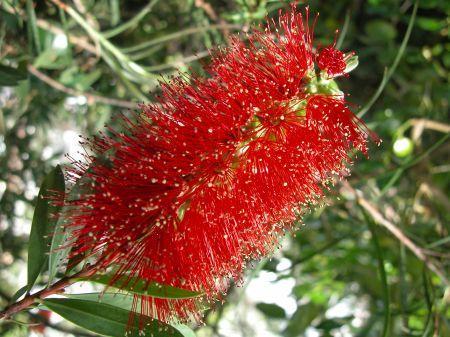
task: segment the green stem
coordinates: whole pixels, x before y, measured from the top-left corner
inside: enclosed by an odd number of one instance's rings
[[[150,13],[155,4],[160,0],[154,0],[152,1],[151,1],[145,6],[141,9],[139,13],[132,18],[126,22],[112,29],[102,32],[102,35],[106,38],[110,38],[115,36],[131,28],[136,26],[148,13]]]
[[[338,39],[336,43],[336,49],[340,49],[347,33],[349,25],[350,19],[350,10],[348,10],[346,11],[345,20],[342,29],[339,35]]]
[[[380,194],[376,198],[377,200],[383,196],[395,183],[403,174],[407,169],[415,165],[424,159],[428,155],[435,150],[445,142],[450,136],[450,134],[447,134],[430,147],[423,153],[415,159],[410,160],[405,163],[395,171],[394,170],[394,174],[385,186],[381,190]]]
[[[101,46],[103,48],[116,58],[125,71],[130,74],[130,79],[136,82],[144,84],[148,83],[148,80],[155,80],[159,78],[159,75],[155,75],[148,72],[141,66],[134,62],[99,32],[92,27],[81,15],[72,8],[59,0],[49,0],[62,9],[78,23],[87,33],[93,40],[98,42]],[[102,58],[106,60],[105,52],[101,53]]]
[[[212,25],[186,28],[186,29],[162,36],[158,38],[148,41],[142,43],[131,47],[126,48],[122,48],[122,52],[129,53],[136,52],[161,43],[176,39],[193,34],[198,33],[206,32],[211,30],[228,29],[241,29],[242,27],[241,25],[233,24],[215,24],[217,25]]]
[[[408,25],[407,30],[405,34],[400,47],[395,58],[393,63],[390,68],[385,70],[382,80],[378,88],[366,105],[362,108],[358,114],[359,119],[366,114],[379,97],[383,91],[386,85],[394,73],[404,53],[410,37],[415,21],[417,11],[419,3],[419,0],[416,0],[413,9]]]

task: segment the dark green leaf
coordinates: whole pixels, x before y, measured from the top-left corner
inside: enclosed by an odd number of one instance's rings
[[[51,244],[49,259],[49,278],[48,283],[50,284],[55,276],[59,267],[61,266],[63,260],[66,258],[70,251],[70,247],[66,247],[62,248],[69,238],[71,234],[71,230],[65,227],[64,214],[66,210],[64,207],[61,211],[62,216],[58,220],[55,227],[54,234],[52,239]],[[80,183],[77,183],[72,189],[68,195],[67,198],[71,200],[78,197],[80,192]]]
[[[98,302],[120,308],[126,310],[131,311],[132,309],[134,295],[120,292],[114,293],[108,292],[106,293],[95,293],[73,294],[65,294],[66,297],[73,299],[77,299],[87,301]],[[191,329],[185,325],[181,324],[177,324],[172,326],[181,333],[185,337],[195,337],[195,333]],[[138,299],[137,306],[138,307],[141,305]]]
[[[137,316],[130,326],[130,311],[102,303],[77,299],[66,299],[56,298],[54,299],[47,299],[42,302],[45,306],[69,321],[81,327],[101,335],[116,337],[124,337],[126,333],[128,337],[136,337],[141,336],[144,332],[146,336],[161,337],[183,337],[183,334],[171,326],[156,320],[149,321],[143,328],[143,332],[139,331],[139,319]]]
[[[263,303],[258,303],[257,305],[256,303],[256,308],[263,312],[267,317],[271,318],[275,318],[282,319],[286,317],[286,313],[284,309],[279,306],[275,304]]]
[[[25,80],[27,78],[27,74],[26,69],[21,68],[23,67],[15,68],[3,65],[0,64],[0,86],[13,86],[17,85],[19,81]]]
[[[119,288],[125,291],[137,294],[141,294],[161,298],[191,298],[201,296],[201,293],[193,291],[156,283],[155,282],[149,283],[141,279],[135,278],[122,277],[115,281],[113,285],[109,284],[111,283],[112,275],[101,275],[87,279],[90,281],[106,285],[110,285],[116,288]]]
[[[296,311],[291,318],[288,325],[284,331],[283,335],[288,337],[301,336],[304,332],[310,325],[313,320],[318,316],[323,309],[323,307],[317,305],[311,302],[307,304],[299,306]]]
[[[21,287],[12,297],[10,301],[12,303],[16,302],[21,296],[25,294],[28,288],[28,285],[24,285],[26,286]]]
[[[372,42],[384,42],[392,40],[396,37],[397,32],[394,26],[390,23],[386,21],[380,20],[375,20],[368,22],[365,28],[367,34],[369,38]]]
[[[48,283],[50,284],[56,275],[58,268],[62,266],[63,261],[67,258],[72,248],[68,241],[70,240],[72,231],[70,227],[66,226],[64,214],[68,210],[64,207],[61,211],[61,216],[56,224],[51,246],[49,258],[49,276]],[[85,191],[86,187],[89,183],[86,177],[84,177],[77,181],[70,191],[67,196],[67,200],[71,200],[78,199],[83,192]],[[66,274],[71,271],[80,260],[75,258],[68,262],[74,265],[68,265],[65,272]],[[108,151],[104,153],[104,157],[100,157],[95,160],[103,160],[107,161]]]
[[[38,200],[34,212],[28,247],[28,292],[32,288],[41,271],[47,260],[51,241],[51,236],[54,231],[55,223],[61,207],[54,205],[56,200],[51,200],[58,197],[58,201],[62,201],[64,197],[65,186],[63,173],[59,165],[58,165],[45,177],[40,189],[38,196]]]
[[[34,44],[37,52],[40,53],[41,51],[41,45],[39,37],[39,31],[37,26],[37,22],[36,15],[33,2],[32,0],[27,0],[26,3],[26,12],[28,19],[28,28],[30,43],[34,41]]]
[[[324,319],[326,320],[322,320],[315,328],[328,331],[342,327],[346,322],[346,320],[342,319]]]

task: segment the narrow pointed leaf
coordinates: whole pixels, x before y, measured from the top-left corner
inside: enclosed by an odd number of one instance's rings
[[[149,283],[142,279],[123,277],[120,278],[111,285],[112,275],[99,275],[85,280],[106,285],[136,294],[146,295],[148,296],[160,298],[175,298],[179,299],[184,298],[191,298],[201,296],[202,293],[161,284],[155,282]]]
[[[56,275],[58,269],[61,265],[64,259],[66,259],[70,251],[70,248],[64,248],[64,246],[69,238],[70,238],[71,232],[70,228],[66,228],[65,223],[65,219],[64,215],[67,210],[64,206],[60,213],[61,215],[58,220],[55,226],[54,232],[51,243],[49,259],[48,261],[49,263],[49,277],[48,282],[50,285]],[[68,194],[67,199],[70,200],[78,197],[81,189],[79,183],[77,183]]]
[[[66,243],[71,239],[72,230],[71,226],[67,226],[65,215],[68,210],[68,207],[63,207],[60,212],[60,216],[56,224],[53,237],[51,243],[48,267],[48,284],[50,285],[56,275],[58,269],[68,257],[72,247]],[[72,200],[78,199],[81,194],[85,192],[86,184],[90,184],[85,177],[83,177],[77,181],[77,182],[68,193],[65,200],[69,202]],[[65,270],[66,276],[76,265],[77,259],[73,258],[68,264]],[[107,150],[102,157],[95,159],[99,161],[107,160],[109,152]]]
[[[70,294],[65,294],[64,296],[71,299],[77,299],[87,301],[97,302],[109,305],[123,309],[131,311],[133,303],[134,297],[132,294],[119,292],[114,293],[112,292],[100,293],[99,291],[94,293]],[[177,330],[185,337],[196,337],[195,332],[187,326],[183,324],[174,324],[173,327]],[[140,300],[138,299],[136,304],[138,308],[140,305]]]
[[[286,318],[286,314],[285,310],[281,307],[275,304],[269,303],[260,303],[256,304],[256,306],[257,310],[258,309],[268,317],[271,318],[277,319],[281,319]]]
[[[139,332],[139,318],[136,317],[135,321],[130,326],[130,311],[102,303],[77,299],[71,299],[55,298],[43,300],[43,304],[48,308],[74,324],[98,334],[106,336],[117,337],[137,337],[143,335],[157,337],[183,337],[183,334],[171,326],[156,320],[150,321],[148,325],[142,326],[143,331]]]
[[[348,73],[352,71],[357,67],[359,63],[358,57],[359,56],[355,55],[353,56],[347,60],[346,65],[346,67],[344,73]]]
[[[13,86],[17,85],[19,81],[25,80],[27,78],[27,74],[26,69],[23,69],[23,67],[15,68],[7,66],[0,64],[0,86]]]
[[[56,198],[64,199],[64,193],[65,187],[64,180],[64,176],[60,166],[56,166],[44,179],[38,195],[38,200],[34,212],[28,247],[28,292],[36,281],[48,258],[48,254],[50,249],[51,238],[60,209],[60,207],[55,205],[55,200],[50,200]]]
[[[17,290],[16,292],[11,298],[10,303],[14,303],[15,302],[25,294],[28,288],[28,285],[26,285]]]
[[[124,293],[120,292],[108,292],[104,293],[98,292],[94,292],[92,293],[70,294],[64,294],[65,297],[72,299],[76,299],[86,301],[96,302],[106,304],[117,307],[127,310],[132,311],[133,298],[134,298],[133,294]]]

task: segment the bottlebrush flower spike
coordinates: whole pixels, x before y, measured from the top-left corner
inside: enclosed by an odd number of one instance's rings
[[[280,15],[277,23],[271,20],[263,30],[254,29],[246,44],[235,37],[228,48],[213,53],[211,62],[205,69],[209,74],[208,78],[180,76],[163,85],[159,104],[142,104],[140,113],[134,118],[123,117],[123,130],[113,130],[88,142],[92,155],[84,162],[76,162],[69,174],[81,185],[84,192],[79,198],[69,201],[68,227],[73,231],[73,256],[85,253],[95,259],[99,270],[114,268],[118,277],[132,277],[204,293],[207,301],[212,302],[224,294],[231,280],[239,280],[247,262],[273,252],[285,232],[293,228],[292,222],[310,206],[320,201],[328,183],[336,176],[346,176],[350,162],[349,151],[356,149],[366,154],[369,130],[350,110],[342,94],[320,79],[314,62],[331,75],[343,71],[342,54],[336,50],[324,49],[317,58],[312,42],[313,33],[307,17],[293,9]],[[138,296],[135,302],[135,311],[164,321],[201,319],[201,304],[199,299],[166,299]]]

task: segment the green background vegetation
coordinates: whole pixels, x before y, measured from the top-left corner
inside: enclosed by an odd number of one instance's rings
[[[364,119],[383,141],[380,147],[372,146],[369,160],[359,155],[347,184],[339,184],[329,193],[328,204],[305,217],[297,232],[288,236],[280,252],[249,269],[245,282],[268,274],[275,285],[287,279],[294,283],[291,296],[297,302],[293,313],[274,303],[253,303],[246,295],[247,287],[233,287],[226,301],[206,316],[206,326],[195,329],[198,336],[261,336],[261,326],[273,336],[450,336],[450,279],[449,121],[448,109],[450,56],[449,27],[450,1],[421,0],[406,48],[401,47],[415,3],[409,0],[309,1],[312,13],[321,12],[315,30],[316,46],[332,43],[336,27],[344,30],[342,46],[343,51],[355,51],[359,57],[359,68],[338,81],[357,111],[364,111],[386,73],[389,80],[379,98],[364,115]],[[25,284],[28,236],[39,186],[55,164],[68,162],[62,155],[71,150],[61,144],[76,140],[77,134],[91,135],[102,129],[104,124],[137,102],[151,102],[158,92],[157,80],[176,74],[177,70],[201,72],[201,60],[208,62],[207,49],[227,43],[227,36],[277,14],[278,9],[288,7],[288,1],[222,0],[157,1],[81,0],[67,2],[72,12],[63,11],[51,1],[0,0],[0,308],[4,308],[17,289]],[[55,336],[70,332],[77,336],[92,335],[66,322],[53,323],[35,313],[22,313],[16,319],[28,323],[42,321],[49,326],[45,331]],[[0,326],[0,336],[28,336],[31,327],[5,321]],[[353,309],[358,308],[360,317],[352,310],[348,316],[330,315],[330,308],[343,303]],[[393,144],[404,136],[414,145],[394,151]],[[390,67],[400,55],[398,67]],[[37,284],[44,285],[45,276]]]

